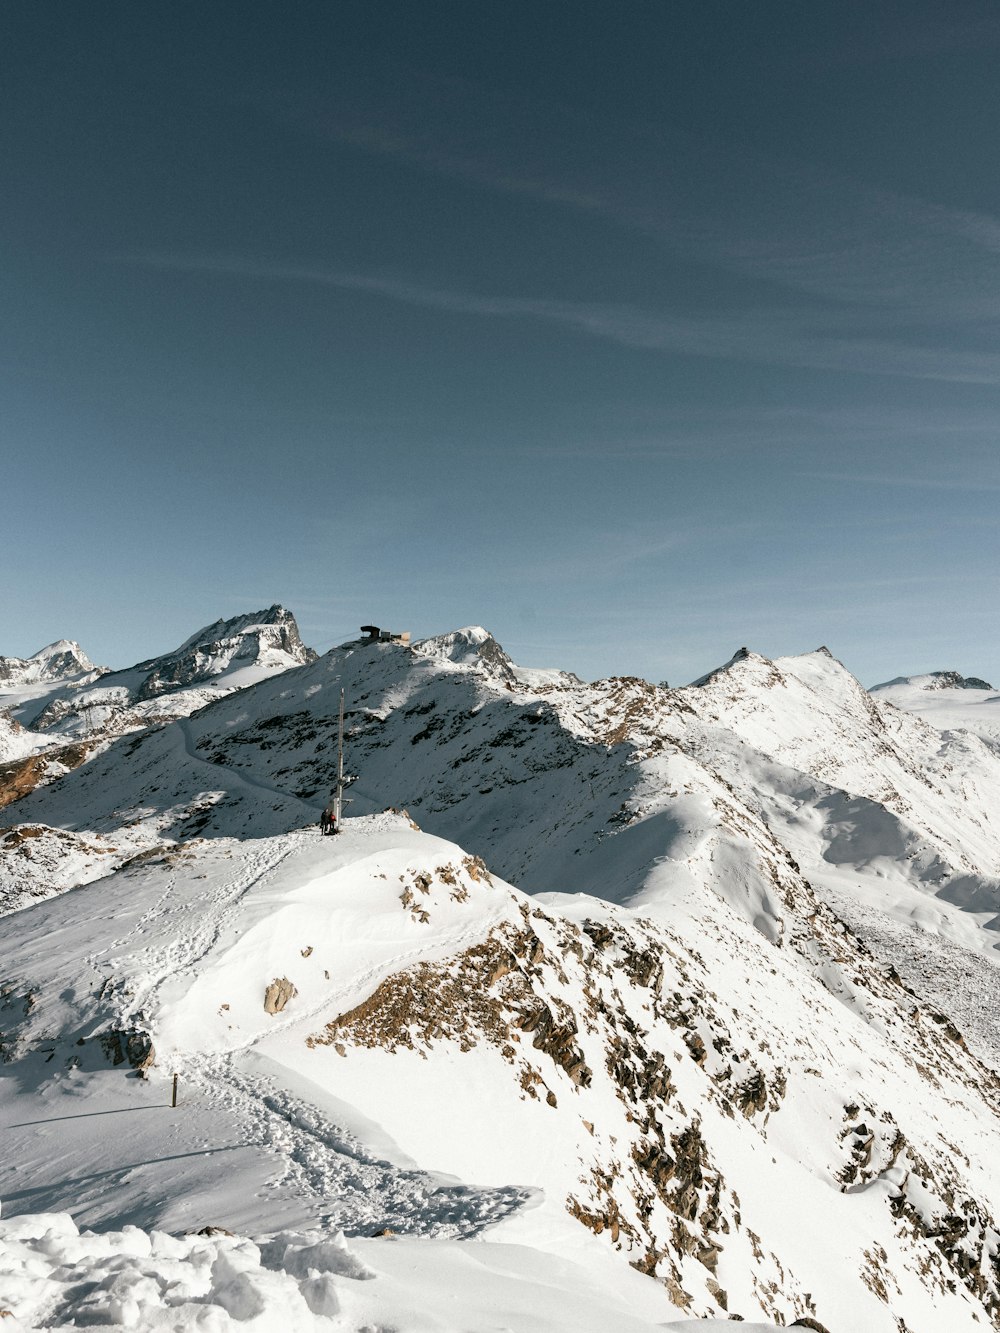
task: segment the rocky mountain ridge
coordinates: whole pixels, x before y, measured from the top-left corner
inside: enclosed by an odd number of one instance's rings
[[[34,730],[80,737],[99,731],[117,733],[182,715],[208,702],[211,697],[251,683],[269,671],[280,671],[315,660],[317,654],[303,644],[293,615],[277,603],[266,610],[209,624],[171,652],[138,663],[125,670],[108,672],[91,685],[51,699],[27,724]],[[208,697],[189,693],[201,687]]]
[[[292,1226],[324,1222],[442,1237],[440,1213],[418,1207],[409,1182],[375,1172],[363,1202],[344,1158],[343,1115],[388,1136],[403,1159],[483,1183],[452,1207],[460,1234],[489,1233],[567,1253],[580,1244],[651,1277],[670,1310],[903,1333],[996,1326],[1000,1299],[1000,1046],[994,1017],[1000,994],[994,944],[1000,911],[1000,754],[968,731],[944,733],[864,690],[827,650],[771,661],[746,649],[695,685],[677,691],[626,676],[585,684],[565,673],[524,671],[478,626],[412,645],[354,642],[159,727],[118,737],[71,774],[10,804],[0,818],[0,885],[11,907],[37,900],[5,921],[10,944],[2,1040],[11,1067],[37,1073],[55,1109],[67,1068],[83,1091],[135,1060],[153,1083],[183,1065],[207,1116],[267,1160],[285,1164],[267,1196]],[[349,768],[359,774],[342,836],[321,840],[314,826],[334,773],[339,690],[347,693]],[[82,1205],[89,1218],[154,1225],[165,1219],[123,1181],[121,1215],[107,1214],[96,1191]],[[58,1172],[48,1172],[45,1206],[64,1206]],[[535,1226],[525,1191],[543,1191]]]

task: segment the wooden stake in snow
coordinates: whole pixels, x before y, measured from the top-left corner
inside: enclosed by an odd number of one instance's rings
[[[178,1079],[178,1074],[174,1072],[172,1082],[172,1096],[171,1107],[176,1109],[177,1103]]]

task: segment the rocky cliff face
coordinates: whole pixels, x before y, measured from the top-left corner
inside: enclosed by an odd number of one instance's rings
[[[219,620],[199,631],[173,652],[138,664],[133,671],[147,673],[137,692],[139,698],[152,698],[164,693],[210,680],[236,665],[276,662],[285,667],[303,665],[316,660],[317,654],[302,642],[295,617],[282,606],[276,604],[265,610],[226,620]]]

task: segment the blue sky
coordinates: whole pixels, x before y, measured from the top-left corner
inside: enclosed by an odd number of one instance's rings
[[[118,666],[174,646],[201,624],[281,600],[297,613],[305,638],[323,650],[371,620],[422,635],[482,622],[525,664],[685,681],[748,645],[772,656],[826,645],[867,683],[911,671],[947,668],[1000,677],[995,608],[998,589],[1000,177],[995,168],[1000,10],[990,3],[845,3],[443,4],[67,4],[38,1],[6,7],[0,21],[3,109],[0,125],[0,446],[5,497],[0,652],[28,654],[55,637],[77,637],[94,658]]]

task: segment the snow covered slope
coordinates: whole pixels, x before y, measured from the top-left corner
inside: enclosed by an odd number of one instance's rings
[[[46,745],[46,738],[38,734],[28,731],[11,718],[0,714],[0,764],[25,758]]]
[[[75,641],[61,640],[45,647],[28,659],[0,656],[0,723],[13,721],[27,733],[31,730],[32,721],[51,700],[71,695],[109,673],[109,668],[95,666]],[[0,760],[8,756],[0,749]]]
[[[162,842],[202,835],[275,834],[312,822],[325,801],[334,775],[336,714],[341,687],[348,699],[350,765],[362,776],[352,793],[361,812],[405,805],[428,829],[480,850],[510,880],[530,890],[583,889],[622,901],[634,898],[663,854],[712,872],[718,839],[733,838],[766,862],[790,851],[811,876],[862,886],[907,925],[912,919],[965,945],[992,952],[996,932],[987,928],[1000,911],[1000,755],[970,734],[947,735],[874,699],[826,652],[771,662],[749,653],[698,686],[671,691],[631,678],[538,685],[522,683],[505,652],[483,630],[474,629],[413,645],[354,644],[220,701],[175,725],[121,740],[55,787],[25,798],[3,817],[115,837],[124,858]],[[766,897],[767,870],[756,892]]]
[[[920,717],[936,728],[945,731],[965,729],[996,745],[1000,743],[1000,692],[987,682],[977,677],[965,678],[953,670],[901,678],[873,687],[871,693],[878,699],[892,704],[897,708]]]
[[[24,1321],[8,1315],[6,1333],[22,1333],[26,1328],[135,1327],[145,1332],[237,1329],[250,1333],[342,1333],[346,1330],[391,1330],[408,1333],[509,1329],[529,1333],[644,1333],[693,1327],[642,1316],[642,1302],[602,1285],[605,1272],[525,1247],[485,1243],[475,1246],[400,1237],[345,1241],[341,1233],[282,1233],[258,1245],[210,1228],[181,1237],[129,1227],[117,1232],[80,1233],[69,1214],[39,1214],[0,1223],[0,1281],[10,1303],[25,1312]],[[705,1333],[776,1333],[777,1325],[708,1320],[697,1325]],[[95,1317],[114,1320],[94,1326]]]
[[[214,623],[191,637],[174,652],[141,663],[125,672],[93,667],[77,644],[60,640],[29,659],[0,658],[0,808],[82,764],[113,736],[157,726],[188,714],[222,696],[290,668],[315,660],[316,654],[302,644],[293,615],[278,605],[265,611]],[[0,861],[0,898],[10,902],[9,880]],[[69,883],[61,874],[52,883]],[[37,886],[29,884],[29,897]]]
[[[746,651],[695,685],[675,691],[630,677],[585,684],[562,672],[524,672],[484,630],[474,627],[412,645],[351,643],[159,727],[116,738],[75,771],[18,799],[0,814],[0,884],[11,907],[78,885],[5,918],[2,1106],[13,1155],[0,1180],[8,1212],[69,1211],[88,1225],[188,1228],[215,1222],[253,1235],[338,1227],[354,1238],[383,1228],[447,1245],[501,1245],[584,1265],[620,1303],[614,1324],[726,1313],[888,1333],[980,1328],[1000,1311],[1000,1206],[996,928],[1000,921],[1000,755],[972,735],[943,733],[871,696],[825,651],[772,662]],[[342,837],[321,840],[314,826],[334,778],[336,713],[342,687],[348,700],[348,767],[360,775]],[[81,1174],[72,1164],[95,1150],[106,1111],[114,1115],[120,1168]],[[177,1070],[187,1091],[183,1116],[164,1108],[166,1079]],[[60,1122],[60,1152],[39,1141],[39,1119]]]
[[[527,1247],[587,1266],[624,1315],[669,1324],[673,1307],[701,1316],[731,1311],[784,1323],[810,1314],[830,1328],[971,1330],[997,1302],[1000,1100],[996,1084],[942,1019],[926,1014],[789,872],[781,888],[791,926],[780,950],[712,890],[692,891],[642,914],[586,896],[526,897],[458,847],[414,830],[402,815],[350,820],[336,841],[310,831],[255,841],[204,841],[7,918],[3,1009],[5,1159],[0,1184],[7,1212],[70,1211],[81,1224],[193,1230],[210,1223],[255,1233],[338,1229],[359,1238],[388,1227],[396,1235]],[[181,1074],[182,1107],[167,1106],[171,1073]],[[114,1153],[94,1153],[113,1130]]]
[[[95,666],[76,642],[61,640],[46,647],[27,659],[0,656],[0,805],[10,799],[9,782],[11,766],[25,767],[24,761],[53,746],[52,738],[32,729],[26,720],[35,716],[50,700],[80,690],[108,672],[107,668]],[[38,764],[38,773],[45,771],[45,764]]]

